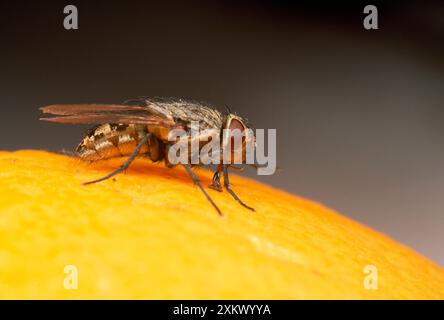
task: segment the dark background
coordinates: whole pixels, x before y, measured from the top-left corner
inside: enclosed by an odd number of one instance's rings
[[[444,195],[444,54],[444,4],[440,1],[403,1],[336,3],[281,1],[188,1],[157,3],[145,1],[11,1],[0,5],[1,60],[0,65],[0,149],[14,150],[26,148],[54,150],[71,149],[77,144],[86,127],[38,122],[38,107],[53,103],[84,103],[101,102],[118,103],[137,96],[174,96],[207,101],[221,106],[226,105],[248,117],[256,128],[278,128],[278,165],[284,169],[281,173],[256,179],[323,203],[408,245],[444,266]],[[375,4],[379,10],[379,30],[367,31],[362,27],[365,4]],[[68,31],[63,28],[63,7],[69,4],[75,4],[79,11],[79,30]]]

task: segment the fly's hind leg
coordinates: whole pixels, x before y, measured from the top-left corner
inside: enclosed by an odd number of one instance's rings
[[[126,170],[138,155],[141,149],[147,142],[151,135],[152,134],[148,133],[142,138],[136,147],[133,152],[129,157],[120,167],[120,168],[103,177],[96,180],[85,182],[84,181],[83,185],[87,185],[97,183],[108,179]]]
[[[237,201],[243,206],[252,211],[255,211],[255,209],[245,204],[235,193],[231,188],[229,180],[228,170],[228,166],[227,165],[223,165],[224,184],[224,186],[228,192],[232,195],[233,198]]]

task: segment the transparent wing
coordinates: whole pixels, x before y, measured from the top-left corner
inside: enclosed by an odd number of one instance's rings
[[[123,111],[148,111],[146,107],[137,105],[123,105],[101,104],[55,104],[39,108],[43,113],[47,113],[57,115],[76,115],[88,113],[105,113]]]
[[[57,115],[56,117],[40,118],[40,120],[51,122],[74,124],[92,124],[111,123],[134,124],[156,125],[160,126],[169,127],[174,125],[174,120],[169,116],[147,106],[129,105],[90,104],[74,104],[70,105],[52,105],[40,108],[43,113]]]

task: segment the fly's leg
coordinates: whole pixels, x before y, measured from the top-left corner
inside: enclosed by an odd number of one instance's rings
[[[216,171],[213,176],[212,180],[212,184],[208,186],[210,188],[217,191],[222,192],[222,187],[220,181],[221,173],[220,171]]]
[[[183,165],[187,172],[190,176],[194,182],[203,193],[207,199],[213,206],[216,210],[221,217],[223,215],[221,211],[208,194],[202,186],[200,182],[197,177],[191,169],[189,165],[187,164],[183,164]]]
[[[235,200],[237,201],[243,206],[252,211],[255,211],[255,209],[245,204],[234,192],[231,188],[230,186],[229,179],[228,171],[228,167],[227,165],[223,165],[224,184],[224,186],[228,192],[232,195]]]
[[[222,187],[220,181],[222,169],[220,164],[213,176],[212,180],[212,184],[208,186],[210,187],[209,188],[213,189],[217,191],[222,192]]]
[[[84,181],[83,185],[87,185],[97,183],[108,179],[126,170],[138,155],[141,149],[147,142],[151,135],[150,133],[147,133],[138,144],[131,155],[129,157],[120,167],[120,168],[103,177],[96,180],[85,182]]]

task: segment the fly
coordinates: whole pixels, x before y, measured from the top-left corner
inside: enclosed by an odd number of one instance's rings
[[[233,130],[237,129],[242,131],[250,128],[245,119],[228,111],[224,114],[209,106],[198,102],[173,98],[141,98],[127,101],[121,105],[103,104],[73,104],[51,105],[40,108],[41,112],[56,115],[52,117],[39,119],[44,121],[69,124],[93,124],[97,125],[86,134],[75,150],[76,154],[83,160],[92,162],[117,157],[128,156],[127,160],[116,170],[96,180],[85,182],[84,185],[97,183],[108,179],[126,170],[138,155],[148,156],[153,162],[163,161],[167,167],[175,166],[169,160],[168,149],[177,142],[168,140],[170,132],[175,129],[181,129],[189,134],[191,121],[197,121],[204,135],[216,134],[220,137],[223,129]],[[223,185],[235,200],[250,211],[256,211],[242,201],[230,187],[228,169],[231,165],[221,163],[217,167],[212,179],[212,183],[209,187],[220,192],[222,191],[221,176],[223,176]],[[222,212],[205,190],[192,169],[196,165],[188,163],[181,163],[196,185],[221,216]],[[197,138],[204,140],[210,137],[206,136]],[[223,139],[220,144],[224,144]]]

